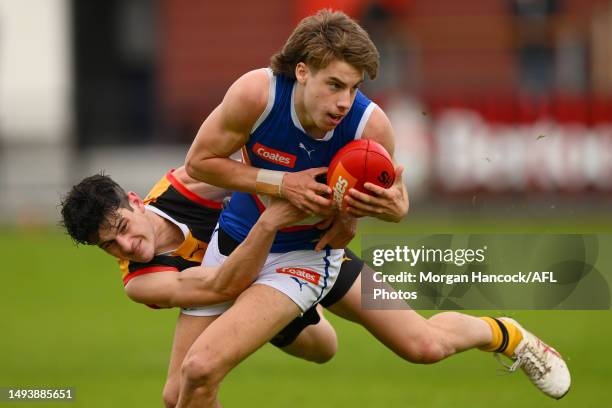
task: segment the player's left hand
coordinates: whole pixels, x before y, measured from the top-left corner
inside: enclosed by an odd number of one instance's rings
[[[315,250],[318,251],[324,249],[326,245],[329,245],[335,249],[345,248],[355,235],[357,227],[357,219],[346,212],[339,212],[333,217],[324,220],[317,224],[317,228],[323,230],[329,228],[316,245]]]
[[[403,166],[396,166],[395,171],[396,175],[394,183],[390,188],[386,189],[371,183],[365,183],[364,188],[372,192],[369,194],[363,193],[354,189],[349,189],[349,196],[345,198],[348,205],[348,212],[356,217],[371,216],[385,221],[398,222],[407,214],[409,206],[408,194],[402,179]]]

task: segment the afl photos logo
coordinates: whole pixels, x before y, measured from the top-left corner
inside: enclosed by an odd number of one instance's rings
[[[285,167],[294,168],[296,160],[296,156],[285,152],[279,151],[263,145],[259,143],[255,143],[252,150],[256,155],[265,160]]]

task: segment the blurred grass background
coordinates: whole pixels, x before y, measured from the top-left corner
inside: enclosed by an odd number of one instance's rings
[[[25,229],[5,228],[0,230],[0,244],[7,262],[2,276],[0,356],[0,386],[25,387],[75,387],[76,401],[67,405],[78,407],[162,407],[161,398],[177,311],[171,310],[154,311],[131,302],[124,295],[115,261],[96,248],[84,247],[78,248],[58,229]],[[612,314],[608,311],[521,311],[509,313],[561,351],[566,356],[573,375],[572,392],[561,401],[550,400],[539,393],[522,374],[504,375],[497,371],[500,367],[490,354],[471,351],[431,366],[420,366],[404,362],[380,344],[362,328],[327,314],[339,334],[339,352],[332,361],[324,365],[303,362],[266,345],[229,375],[222,387],[221,400],[226,407],[408,407],[517,407],[611,407],[612,361],[607,349],[612,335]],[[497,231],[502,232],[582,232],[611,233],[612,222],[603,218],[579,219],[564,218],[537,222],[514,219],[415,220],[399,225],[363,224],[360,231],[423,232]],[[0,406],[57,406],[61,403],[0,403]]]

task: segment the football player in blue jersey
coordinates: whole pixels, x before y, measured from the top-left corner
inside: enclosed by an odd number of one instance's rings
[[[244,239],[272,197],[282,197],[314,217],[279,231],[265,265],[253,285],[243,292],[231,307],[205,330],[189,351],[183,364],[182,388],[178,406],[215,406],[218,387],[223,377],[240,361],[265,343],[280,328],[320,301],[334,286],[344,254],[344,247],[352,236],[356,222],[352,215],[367,215],[398,222],[408,211],[408,198],[402,183],[397,183],[389,190],[377,189],[372,196],[353,192],[350,213],[334,213],[329,196],[332,190],[325,184],[317,182],[317,176],[325,172],[334,154],[351,140],[364,138],[378,141],[392,156],[394,148],[393,130],[385,113],[359,90],[367,74],[371,79],[377,76],[379,58],[378,51],[365,31],[354,21],[342,13],[325,10],[300,22],[281,51],[272,58],[270,68],[251,71],[240,78],[230,87],[222,102],[204,121],[188,154],[186,165],[187,173],[196,179],[235,191],[229,205],[221,215],[217,232],[212,238],[202,264],[214,266],[223,262],[235,246]],[[186,312],[205,316],[218,313],[223,304]],[[236,162],[228,157],[241,148],[245,164]],[[331,224],[331,228],[321,237],[320,224]]]
[[[324,10],[299,22],[281,51],[272,57],[270,68],[251,71],[239,78],[229,89],[220,105],[204,121],[187,155],[186,170],[193,178],[235,191],[227,209],[222,212],[217,230],[205,255],[204,264],[214,266],[222,263],[255,223],[269,203],[270,197],[282,197],[314,217],[279,231],[265,265],[255,282],[240,295],[234,304],[217,305],[213,308],[191,309],[188,313],[205,316],[219,313],[220,309],[229,308],[201,334],[187,353],[182,368],[181,388],[178,407],[218,407],[217,392],[222,379],[232,368],[266,342],[281,328],[301,313],[319,302],[333,288],[344,253],[343,249],[352,236],[355,226],[354,216],[372,216],[387,221],[399,221],[407,214],[408,198],[401,180],[401,166],[396,167],[397,182],[388,190],[369,185],[370,195],[351,190],[348,212],[334,213],[329,197],[331,188],[317,180],[338,150],[353,139],[371,139],[377,141],[393,156],[394,131],[385,113],[358,90],[367,75],[372,79],[376,77],[379,63],[378,52],[365,31],[344,13]],[[515,360],[514,368],[521,367],[543,392],[558,399],[569,390],[570,379],[566,364],[557,353],[511,319],[478,318],[454,312],[441,313],[427,320],[410,310],[367,311],[360,308],[360,287],[357,279],[346,295],[344,304],[336,309],[339,314],[362,324],[399,355],[410,361],[432,363],[463,350],[475,348],[502,353]],[[239,149],[243,152],[244,163],[233,162],[228,156]],[[320,225],[332,226],[320,237]]]

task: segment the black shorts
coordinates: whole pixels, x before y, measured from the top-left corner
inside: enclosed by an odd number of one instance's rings
[[[346,294],[360,274],[364,264],[363,260],[347,248],[345,251],[345,258],[341,266],[336,282],[332,288],[320,302],[322,306],[328,308],[337,302]],[[316,305],[295,319],[276,335],[270,342],[277,347],[285,347],[292,343],[297,337],[307,326],[319,323],[320,317],[316,310]],[[221,254],[227,256],[240,244],[219,227],[218,234],[218,245]]]

